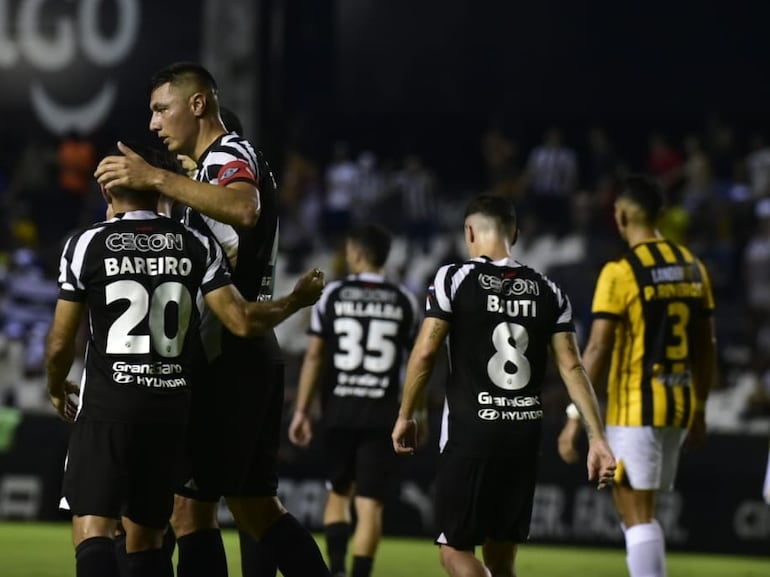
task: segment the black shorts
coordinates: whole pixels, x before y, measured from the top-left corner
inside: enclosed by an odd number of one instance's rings
[[[93,515],[116,519],[124,515],[139,525],[158,528],[166,527],[172,511],[175,490],[183,478],[181,467],[185,441],[185,426],[180,424],[144,423],[116,423],[78,420],[71,432],[63,482],[63,507],[78,516]]]
[[[327,478],[332,491],[341,495],[347,495],[355,482],[356,488],[356,495],[370,498],[383,502],[395,491],[398,462],[398,457],[394,451],[389,431],[357,429],[331,428],[326,431],[324,441],[324,453],[327,464]]]
[[[528,540],[534,495],[537,462],[535,457],[509,458],[471,458],[443,452],[439,457],[435,488],[435,507],[436,527],[439,533],[436,543],[448,545],[456,549],[470,551],[490,539],[498,541],[519,543]]]
[[[277,492],[277,455],[280,441],[284,394],[284,365],[280,363],[261,364],[255,360],[242,358],[234,362],[223,356],[209,366],[207,378],[196,381],[193,392],[188,449],[188,480],[176,493],[198,500],[213,502],[223,496],[246,497],[275,496]]]

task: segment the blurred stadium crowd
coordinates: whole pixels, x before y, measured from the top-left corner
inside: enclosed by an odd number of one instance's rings
[[[501,129],[489,129],[475,149],[481,169],[474,185],[459,187],[442,177],[442,168],[428,166],[418,154],[406,154],[401,158],[378,158],[375,143],[355,148],[342,141],[334,144],[328,159],[315,158],[293,149],[273,161],[281,192],[282,212],[277,294],[290,287],[299,271],[312,264],[324,268],[331,279],[344,274],[340,242],[351,223],[373,220],[389,227],[396,236],[387,271],[421,296],[438,264],[463,258],[461,215],[466,199],[475,192],[490,191],[516,199],[521,231],[513,255],[557,280],[571,297],[582,339],[590,321],[590,298],[602,264],[624,250],[613,225],[613,202],[617,183],[624,173],[642,171],[658,176],[668,195],[669,207],[661,227],[664,236],[687,243],[711,270],[716,299],[722,387],[709,399],[708,420],[713,429],[770,432],[770,145],[761,134],[739,134],[730,124],[712,120],[701,129],[674,141],[661,132],[648,135],[646,157],[626,158],[614,147],[612,138],[600,127],[587,127],[584,135],[568,140],[556,126],[545,131],[541,142],[527,148]],[[72,229],[104,218],[104,202],[91,175],[104,149],[98,142],[72,135],[58,141],[30,140],[22,148],[5,150],[0,160],[0,404],[32,411],[49,411],[44,384],[44,342],[57,294],[55,278],[62,238]],[[288,382],[293,383],[301,360],[307,316],[297,315],[279,328],[279,336],[288,356]],[[553,387],[553,404],[563,403],[559,387]]]

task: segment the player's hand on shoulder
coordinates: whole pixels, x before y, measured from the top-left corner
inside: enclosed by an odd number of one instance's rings
[[[576,419],[568,418],[558,438],[558,452],[563,461],[569,464],[574,464],[578,462],[580,455],[577,449],[577,442],[580,431],[580,422]]]
[[[312,440],[313,433],[312,430],[312,424],[308,416],[302,412],[296,411],[293,416],[288,433],[289,438],[292,444],[299,447],[307,447]]]
[[[307,307],[317,302],[321,295],[325,286],[325,275],[320,269],[314,268],[303,275],[297,282],[293,290],[293,295],[297,300],[301,307]]]

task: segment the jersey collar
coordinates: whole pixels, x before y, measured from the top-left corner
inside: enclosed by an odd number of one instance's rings
[[[384,281],[384,276],[376,273],[366,272],[362,272],[364,273],[354,274],[349,276],[350,279],[360,280],[364,281],[375,282],[380,282]]]
[[[472,262],[490,263],[499,266],[518,267],[523,266],[519,262],[510,257],[506,257],[502,259],[495,261],[489,257],[485,255],[481,255],[481,256],[471,259]]]
[[[200,171],[203,167],[203,162],[208,155],[211,150],[216,146],[220,144],[223,138],[229,134],[225,133],[217,137],[214,141],[213,140],[200,156],[197,163],[197,170]]]
[[[157,212],[148,210],[136,210],[123,213],[115,214],[115,218],[123,220],[147,220],[152,219],[159,218],[159,214]]]

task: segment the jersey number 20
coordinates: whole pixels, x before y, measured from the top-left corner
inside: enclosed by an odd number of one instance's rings
[[[159,285],[151,293],[139,282],[131,280],[120,280],[105,286],[106,305],[121,300],[128,300],[129,306],[111,325],[108,332],[106,350],[107,354],[149,354],[151,345],[163,358],[179,357],[189,325],[192,308],[192,298],[188,289],[180,282],[166,282]],[[177,308],[177,327],[167,327],[166,308],[173,303]],[[149,334],[130,334],[149,315]]]
[[[492,342],[496,352],[489,360],[487,364],[487,370],[489,378],[497,387],[507,390],[518,390],[528,385],[531,375],[531,369],[529,361],[525,355],[529,342],[529,334],[524,326],[514,323],[501,322],[494,329],[492,335]]]

